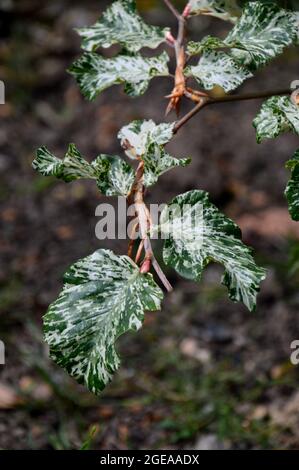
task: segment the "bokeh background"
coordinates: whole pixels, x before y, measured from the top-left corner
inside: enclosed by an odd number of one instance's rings
[[[262,101],[227,104],[206,108],[183,128],[168,148],[174,156],[192,156],[191,167],[170,171],[148,195],[148,202],[166,202],[176,195],[194,187],[209,191],[213,202],[240,225],[246,242],[254,247],[257,261],[268,269],[268,277],[262,286],[256,313],[250,314],[242,305],[229,302],[225,288],[220,285],[221,268],[213,265],[208,268],[200,284],[184,281],[171,270],[165,269],[176,290],[166,297],[162,312],[147,314],[143,329],[136,334],[127,334],[117,342],[123,365],[101,397],[91,395],[51,361],[42,338],[42,315],[61,289],[63,273],[72,262],[104,245],[122,254],[126,248],[125,242],[101,242],[95,238],[95,207],[104,200],[92,182],[79,181],[69,185],[37,174],[31,168],[35,150],[44,144],[61,157],[70,141],[75,143],[88,160],[100,153],[122,154],[115,134],[123,125],[136,118],[152,118],[158,122],[164,121],[165,97],[173,83],[167,78],[153,80],[147,94],[132,101],[118,86],[106,91],[93,104],[84,100],[67,68],[80,52],[80,41],[73,28],[93,23],[109,2],[69,0],[2,0],[0,22],[0,78],[6,83],[6,104],[0,106],[0,253],[0,338],[6,344],[6,366],[0,366],[0,449],[208,449],[299,448],[299,369],[290,363],[290,343],[299,337],[298,309],[299,305],[299,225],[290,220],[283,192],[288,176],[284,164],[298,147],[298,137],[289,134],[257,146],[252,123]],[[299,78],[298,50],[291,49],[242,87],[244,92],[288,87],[291,81]],[[177,26],[161,1],[142,0],[137,2],[144,15],[152,24]],[[228,25],[216,19],[196,18],[190,21],[189,34],[194,39],[210,34],[224,35]],[[181,111],[191,108],[188,102]]]

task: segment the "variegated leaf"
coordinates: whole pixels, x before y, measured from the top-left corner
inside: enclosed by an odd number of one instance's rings
[[[155,124],[153,120],[135,120],[128,125],[123,127],[119,132],[118,137],[128,157],[135,159],[144,155],[147,150],[148,146],[154,143],[158,145],[163,145],[169,142],[173,136],[173,130],[175,123],[167,123]]]
[[[139,96],[145,92],[151,79],[157,76],[167,76],[169,73],[167,64],[169,57],[166,52],[156,57],[146,58],[139,55],[121,55],[111,58],[105,58],[95,53],[89,52],[85,52],[78,60],[74,62],[69,71],[76,79],[84,96],[91,100],[95,99],[97,95],[107,88],[115,84],[124,84],[126,92],[131,96]]]
[[[102,391],[120,365],[120,361],[115,348],[115,342],[121,335],[130,330],[137,331],[142,325],[145,310],[153,311],[159,309],[163,294],[152,278],[151,274],[141,274],[138,267],[126,256],[118,256],[109,250],[99,250],[91,255],[77,262],[69,268],[64,277],[64,287],[57,300],[51,304],[44,318],[44,326],[45,338],[50,347],[50,355],[55,362],[67,370],[69,374],[79,382],[85,384],[91,392],[98,394]]]
[[[226,43],[220,39],[216,37],[210,36],[205,36],[200,42],[190,41],[187,45],[187,51],[188,55],[192,56],[194,55],[201,54],[206,50],[210,50],[222,48],[226,48],[228,47]]]
[[[188,4],[189,10],[191,15],[206,15],[213,16],[220,19],[229,21],[235,23],[240,15],[241,14],[241,10],[238,4],[237,0],[190,0]]]
[[[169,32],[169,28],[162,28],[146,24],[136,10],[136,4],[135,0],[118,0],[113,3],[102,15],[98,21],[92,26],[79,29],[78,32],[83,39],[82,44],[82,48],[88,51],[93,51],[100,47],[107,48],[114,44],[119,43],[125,50],[135,53],[144,47],[155,48],[161,44],[165,39],[166,34]]]
[[[299,221],[299,150],[297,150],[294,155],[292,159],[288,161],[286,165],[291,171],[291,177],[288,183],[285,191],[285,195],[287,199],[290,214],[293,220]]]
[[[264,102],[260,111],[252,123],[256,129],[256,135],[258,143],[267,138],[274,138],[284,132],[292,131],[299,135],[299,106],[293,103],[288,96],[276,96],[271,98]]]
[[[46,176],[54,176],[67,182],[69,182],[81,178],[95,178],[95,172],[93,168],[82,156],[74,144],[70,144],[67,152],[63,160],[56,157],[45,147],[42,147],[37,150],[37,155],[32,164],[33,168],[43,175]]]
[[[129,157],[133,159],[142,159],[144,162],[144,182],[145,186],[150,186],[156,183],[159,177],[167,171],[178,166],[185,166],[190,163],[191,159],[178,159],[171,156],[165,152],[164,145],[170,141],[173,136],[173,130],[175,123],[166,123],[156,124],[151,120],[146,121],[136,120],[121,129],[118,135],[122,146]]]
[[[33,162],[33,168],[45,176],[54,176],[67,182],[83,178],[88,178],[96,180],[97,185],[101,192],[108,196],[113,196],[118,195],[126,197],[130,191],[134,181],[134,171],[132,167],[127,164],[124,160],[117,156],[102,155],[98,156],[95,160],[90,163],[85,160],[77,149],[74,144],[70,144],[64,159],[57,158],[44,147],[38,149],[37,156]]]
[[[134,169],[124,161],[124,160],[117,156],[101,155],[92,162],[92,166],[94,167],[96,174],[97,185],[101,192],[107,196],[122,196],[127,197],[131,190],[134,180]]]
[[[228,288],[229,296],[233,301],[242,301],[250,310],[254,310],[256,303],[256,297],[261,282],[265,277],[265,270],[256,265],[251,254],[251,249],[242,243],[240,229],[231,220],[221,213],[214,205],[210,203],[208,194],[203,191],[194,190],[178,196],[171,202],[170,206],[161,213],[161,228],[170,224],[172,228],[166,238],[163,253],[163,257],[166,264],[171,266],[180,274],[189,279],[200,280],[204,268],[212,261],[220,263],[224,266],[225,270],[222,282]],[[176,208],[172,213],[172,207]]]
[[[266,64],[278,55],[282,53],[285,47],[290,45],[296,41],[297,33],[296,19],[294,13],[280,8],[276,3],[266,4],[259,2],[248,2],[244,8],[241,18],[225,40],[226,44],[237,44],[236,49],[232,49],[233,56],[239,61],[254,70]]]
[[[252,77],[252,73],[248,69],[237,63],[234,59],[224,52],[221,51],[205,50],[196,66],[190,66],[186,68],[185,72],[187,76],[192,76],[206,89],[211,89],[216,86],[220,86],[227,92],[234,90],[239,86],[247,79]]]
[[[191,158],[178,159],[172,156],[165,152],[164,147],[152,143],[148,148],[146,152],[143,157],[144,163],[144,183],[146,187],[151,186],[157,182],[159,177],[166,172],[178,166],[182,166],[183,167],[187,165],[191,162]]]

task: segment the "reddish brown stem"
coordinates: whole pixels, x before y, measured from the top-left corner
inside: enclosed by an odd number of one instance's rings
[[[210,96],[200,98],[198,104],[175,124],[173,132],[177,133],[180,128],[182,127],[205,106],[221,103],[240,101],[247,100],[260,99],[269,97],[273,96],[290,95],[290,89],[281,89],[283,90],[266,91],[268,92],[251,93],[240,95],[226,95],[222,97],[216,98],[208,97]]]
[[[166,110],[166,116],[172,109],[176,110],[177,114],[179,113],[180,103],[185,91],[186,87],[186,82],[184,72],[186,61],[186,56],[184,44],[185,34],[185,25],[186,21],[183,15],[178,12],[169,0],[163,0],[168,7],[173,13],[176,17],[178,21],[178,33],[174,43],[176,56],[176,63],[175,80],[174,87],[170,96],[170,101]]]
[[[134,188],[134,198],[135,210],[138,218],[138,222],[140,233],[142,246],[145,253],[145,257],[140,268],[140,272],[144,274],[149,272],[152,266],[166,289],[171,292],[172,287],[163,272],[154,255],[148,234],[150,227],[150,214],[144,202],[144,162],[140,160],[136,173]],[[138,258],[141,256],[140,246],[137,253]]]
[[[179,12],[176,8],[172,3],[170,0],[164,0],[165,5],[168,7],[168,8],[178,20],[179,20],[181,16]]]

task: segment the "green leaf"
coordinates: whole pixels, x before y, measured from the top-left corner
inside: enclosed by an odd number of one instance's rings
[[[69,182],[81,178],[95,178],[95,172],[93,168],[81,155],[74,144],[70,144],[63,160],[56,157],[45,147],[42,147],[37,150],[37,155],[32,164],[33,168],[43,175],[46,176],[54,176],[67,182]]]
[[[210,36],[205,36],[200,42],[190,41],[187,45],[187,53],[191,56],[199,54],[202,54],[206,49],[210,50],[222,48],[227,48],[228,46],[225,42],[220,39],[216,37]]]
[[[190,0],[188,5],[189,5],[191,15],[206,15],[213,16],[220,19],[229,21],[235,23],[240,15],[241,10],[238,4],[237,0]]]
[[[297,150],[294,155],[292,159],[287,162],[286,167],[291,170],[291,177],[288,183],[285,191],[285,195],[287,199],[290,214],[293,220],[299,221],[299,150]]]
[[[242,243],[240,229],[228,218],[219,211],[209,200],[208,194],[203,191],[194,190],[178,196],[171,202],[170,206],[162,211],[160,222],[163,234],[163,227],[172,227],[172,231],[168,229],[163,252],[163,257],[166,264],[171,266],[180,274],[186,278],[199,281],[202,275],[203,269],[212,261],[220,263],[224,266],[225,270],[222,282],[228,289],[230,298],[234,301],[242,301],[252,312],[256,305],[256,296],[259,290],[260,283],[265,277],[265,270],[256,265],[251,254],[251,249]]]
[[[130,330],[137,331],[142,325],[145,310],[153,311],[160,309],[160,304],[163,297],[162,291],[156,284],[150,274],[141,274],[138,267],[126,256],[118,256],[109,250],[99,250],[89,256],[78,261],[68,269],[64,277],[64,287],[57,300],[51,304],[48,311],[44,317],[44,326],[45,338],[50,347],[50,354],[52,359],[80,383],[85,384],[91,392],[98,394],[102,391],[120,365],[120,361],[115,348],[115,342],[121,335]]]
[[[172,169],[179,166],[183,167],[186,166],[191,162],[191,158],[178,159],[169,155],[170,154],[166,153],[163,147],[152,143],[148,148],[147,152],[143,155],[144,165],[144,183],[146,187],[152,186],[154,184],[158,181],[159,176]]]
[[[226,44],[237,44],[237,48],[232,51],[233,56],[239,61],[254,70],[266,64],[278,55],[282,53],[285,47],[290,45],[296,41],[298,27],[296,25],[296,19],[294,13],[283,9],[274,3],[269,4],[265,4],[261,2],[248,2],[244,8],[243,14],[238,22],[225,40]]]
[[[92,163],[96,173],[97,185],[101,192],[107,196],[122,196],[127,197],[131,190],[135,177],[133,168],[118,156],[100,155]]]
[[[187,76],[194,76],[205,89],[210,89],[217,85],[221,86],[227,92],[235,89],[246,79],[252,77],[252,71],[266,64],[272,59],[283,52],[285,47],[296,42],[298,31],[298,20],[293,12],[285,10],[274,4],[264,4],[260,2],[248,2],[244,8],[242,16],[224,41],[207,35],[201,42],[192,42],[188,44],[187,52],[191,55],[203,54],[197,66],[187,67],[186,72]],[[214,50],[228,47],[229,53]]]
[[[220,86],[227,92],[232,91],[240,85],[247,79],[253,76],[251,72],[234,60],[234,59],[224,52],[221,51],[205,50],[196,66],[190,66],[186,68],[185,72],[187,76],[192,76],[206,89],[211,89],[216,86]]]
[[[149,146],[154,143],[158,145],[163,145],[169,142],[173,136],[173,130],[175,123],[167,123],[155,124],[153,120],[135,120],[128,125],[123,127],[119,132],[118,136],[127,156],[133,159],[141,157],[145,154]]]
[[[90,163],[85,160],[77,149],[74,144],[70,144],[67,152],[63,160],[56,157],[44,147],[38,149],[36,157],[32,164],[33,168],[45,176],[54,176],[67,182],[82,178],[90,178],[96,180],[97,185],[101,192],[108,196],[120,195],[125,197],[129,194],[134,181],[134,171],[132,167],[127,164],[124,160],[117,156],[101,155],[97,157],[94,161]]]
[[[164,151],[164,145],[170,141],[173,136],[173,130],[175,123],[162,123],[157,125],[151,120],[136,120],[121,129],[118,135],[122,146],[129,157],[133,159],[142,159],[144,162],[144,182],[145,186],[150,186],[156,183],[159,177],[167,171],[178,166],[185,166],[190,163],[191,159],[178,159],[171,156]]]
[[[256,130],[256,137],[258,143],[267,138],[274,138],[284,132],[292,131],[299,135],[299,106],[293,103],[288,96],[276,96],[271,98],[264,102],[260,111],[254,120],[253,125]]]
[[[145,58],[140,55],[121,55],[111,58],[105,58],[95,53],[91,53],[85,52],[78,60],[74,62],[69,71],[76,79],[84,96],[91,100],[95,99],[97,95],[107,88],[115,84],[124,84],[126,92],[131,96],[139,96],[145,92],[151,79],[157,76],[167,76],[169,73],[167,64],[169,57],[166,52],[157,57]]]
[[[166,34],[169,32],[169,28],[162,28],[146,24],[136,10],[136,2],[132,0],[118,0],[113,3],[102,15],[98,21],[93,26],[82,28],[77,30],[83,39],[82,44],[82,48],[88,51],[93,51],[100,47],[107,48],[114,44],[119,44],[128,51],[135,53],[144,47],[155,48],[159,46],[165,39]]]

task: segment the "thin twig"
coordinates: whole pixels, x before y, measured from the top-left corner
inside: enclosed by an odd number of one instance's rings
[[[142,239],[139,244],[139,245],[136,255],[135,259],[135,263],[138,264],[139,261],[141,256],[144,245],[144,241]]]
[[[171,285],[165,275],[155,257],[154,257],[152,261],[152,265],[161,281],[168,292],[171,292],[173,289]]]
[[[289,89],[279,89],[281,90],[267,91],[259,93],[255,92],[256,93],[249,93],[241,95],[227,95],[222,97],[216,98],[210,98],[208,103],[206,104],[212,104],[230,102],[248,100],[250,100],[266,98],[274,96],[288,95],[291,93]]]
[[[173,133],[176,134],[181,127],[183,126],[195,115],[207,104],[208,100],[208,98],[202,98],[200,102],[190,111],[178,121],[176,123],[173,129]]]
[[[172,291],[172,287],[166,277],[155,258],[152,248],[148,233],[150,226],[150,215],[143,198],[144,190],[144,162],[141,160],[137,169],[135,178],[136,182],[134,193],[134,198],[135,208],[138,219],[140,234],[145,254],[145,257],[140,268],[140,271],[145,274],[150,271],[151,264],[164,286],[169,292]],[[138,252],[138,257],[141,255]]]
[[[164,0],[165,4],[178,20],[178,30],[176,39],[170,34],[172,42],[175,48],[176,62],[176,68],[174,80],[174,87],[171,93],[168,97],[170,100],[168,105],[166,109],[166,116],[171,110],[175,110],[178,116],[180,105],[181,100],[184,95],[185,87],[186,89],[184,71],[186,59],[185,46],[184,48],[185,33],[186,19],[183,14],[180,14],[178,10],[174,6],[170,0]]]
[[[133,255],[134,243],[135,241],[132,237],[129,241],[128,249],[127,254],[131,259],[133,259]]]
[[[247,100],[260,99],[275,96],[290,95],[290,89],[283,89],[281,90],[277,90],[258,93],[251,93],[240,95],[228,95],[221,97],[217,98],[207,97],[202,97],[196,106],[178,121],[176,123],[173,130],[174,134],[194,116],[203,108],[208,105],[214,105],[212,104],[231,102]]]
[[[170,0],[164,0],[165,5],[168,7],[168,8],[178,20],[179,20],[181,16],[179,12],[176,8],[172,3]]]
[[[135,241],[135,237],[138,226],[138,222],[136,222],[131,229],[131,231],[129,234],[129,240],[128,251],[128,255],[132,260],[133,258],[133,253]]]

